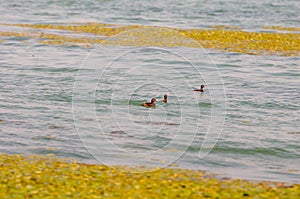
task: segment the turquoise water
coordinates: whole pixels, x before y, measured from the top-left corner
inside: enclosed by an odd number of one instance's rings
[[[75,158],[83,162],[92,163],[132,165],[141,165],[165,167],[171,164],[176,167],[210,171],[228,177],[238,177],[248,179],[300,182],[300,91],[300,57],[257,56],[181,47],[176,48],[100,46],[93,49],[76,46],[55,46],[38,44],[34,39],[14,37],[1,39],[0,46],[0,153],[44,154],[52,153],[59,157]],[[251,1],[241,2],[233,1],[177,1],[148,3],[148,1],[26,1],[1,1],[1,16],[0,23],[52,23],[93,22],[120,24],[136,24],[188,28],[204,28],[213,25],[223,25],[238,26],[250,31],[262,31],[260,27],[268,25],[299,27],[299,1]],[[139,105],[145,101],[150,101],[152,97],[157,99],[156,108],[145,108]],[[201,83],[206,86],[204,93],[191,92],[194,88],[198,88]],[[168,95],[168,104],[160,102],[164,94]],[[0,26],[0,31],[6,31],[10,27]]]

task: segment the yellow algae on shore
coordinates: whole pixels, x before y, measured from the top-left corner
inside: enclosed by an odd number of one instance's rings
[[[203,198],[281,198],[293,199],[300,198],[300,184],[289,184],[277,182],[252,182],[238,179],[226,180],[218,179],[201,171],[196,171],[180,169],[171,169],[169,168],[159,169],[149,172],[140,172],[144,169],[123,167],[112,167],[101,165],[93,165],[78,163],[68,160],[61,160],[53,158],[37,156],[10,155],[0,154],[0,198],[105,198],[194,198],[198,199]]]
[[[96,44],[102,44],[132,46],[153,46],[176,47],[180,46],[187,47],[213,49],[221,51],[235,52],[248,54],[263,55],[296,56],[300,56],[300,34],[293,32],[284,33],[278,32],[247,32],[237,27],[225,26],[213,26],[209,29],[184,29],[136,25],[118,25],[112,24],[90,23],[85,24],[76,23],[72,24],[0,24],[7,26],[15,26],[32,29],[36,31],[46,32],[47,29],[69,31],[79,34],[84,34],[88,33],[96,36],[96,38],[83,35],[82,37],[75,37],[66,35],[43,33],[45,34],[36,34],[36,32],[26,32],[26,34],[22,32],[17,33],[7,32],[0,32],[0,36],[8,37],[11,36],[26,36],[30,38],[42,38],[43,40],[38,42],[45,44],[68,45],[80,45],[83,43],[89,46]],[[268,27],[264,27],[275,30],[285,30],[296,31],[300,28]],[[105,37],[100,40],[97,36]]]

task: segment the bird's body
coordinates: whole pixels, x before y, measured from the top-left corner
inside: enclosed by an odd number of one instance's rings
[[[155,105],[155,101],[157,100],[153,98],[152,97],[151,102],[145,102],[142,104],[141,105],[145,107],[154,107]]]
[[[163,98],[162,102],[167,103],[167,95],[164,95],[164,100]]]
[[[202,85],[201,84],[200,89],[195,89],[192,91],[204,92],[204,87],[206,86]]]

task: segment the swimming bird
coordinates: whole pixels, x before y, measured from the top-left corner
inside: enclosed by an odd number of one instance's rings
[[[163,98],[162,102],[167,103],[167,95],[164,95],[164,100]]]
[[[145,107],[151,107],[155,106],[155,102],[156,100],[157,99],[153,98],[152,97],[151,102],[145,102],[142,104],[141,105]]]
[[[195,89],[192,91],[204,92],[204,87],[206,86],[202,85],[201,84],[200,89]]]

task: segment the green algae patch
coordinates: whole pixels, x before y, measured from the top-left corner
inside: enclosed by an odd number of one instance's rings
[[[33,156],[9,155],[1,154],[0,159],[0,198],[198,198],[268,198],[282,198],[295,199],[300,197],[300,184],[291,184],[268,182],[251,182],[237,179],[229,180],[224,180],[218,179],[201,171],[196,171],[180,169],[173,169],[167,168],[150,171],[144,168],[116,167],[112,167],[101,165],[95,165],[83,164],[68,160],[61,160],[49,157]]]
[[[232,26],[225,26],[219,25],[213,26],[209,29],[183,29],[136,25],[118,25],[112,24],[90,23],[85,24],[75,23],[73,24],[0,24],[6,26],[16,26],[35,30],[32,32],[26,33],[27,37],[42,38],[39,42],[44,44],[67,45],[80,45],[84,44],[89,47],[95,44],[119,45],[128,46],[142,46],[187,47],[213,49],[221,51],[235,52],[247,54],[261,55],[300,56],[300,39],[299,28],[285,27],[262,27],[265,29],[294,31],[285,33],[277,32],[250,32],[244,31],[238,27]],[[84,36],[77,38],[70,36],[55,34],[35,34],[36,31],[45,32],[50,29],[55,30],[70,31],[79,34],[91,34],[102,39]],[[8,37],[10,33],[4,32],[0,32],[0,36],[4,36]],[[23,33],[14,33],[22,35]]]

